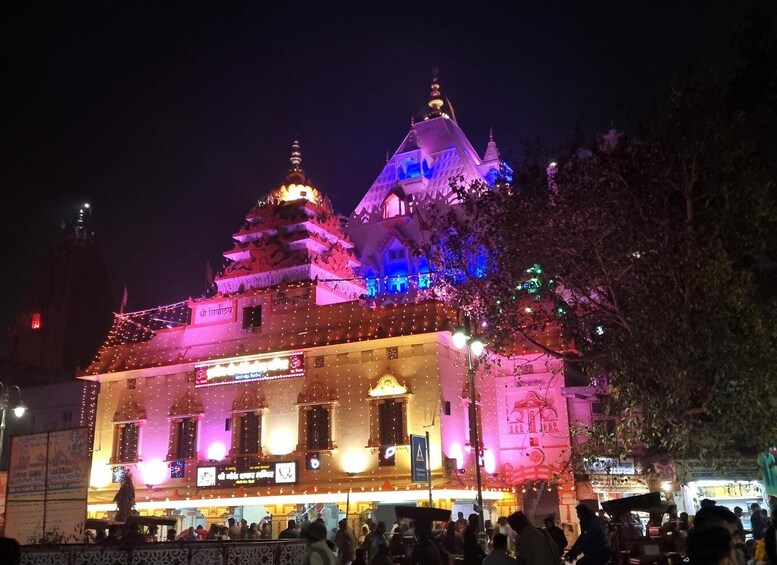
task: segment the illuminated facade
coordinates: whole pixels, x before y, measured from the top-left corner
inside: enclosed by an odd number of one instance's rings
[[[451,345],[454,311],[415,292],[430,283],[424,258],[410,254],[410,241],[421,236],[423,208],[429,203],[452,201],[446,178],[456,174],[486,182],[507,171],[492,139],[483,159],[479,158],[455,122],[445,111],[435,82],[427,119],[415,125],[343,229],[326,196],[306,183],[298,144],[294,144],[288,181],[252,208],[225,255],[229,263],[216,280],[216,296],[128,314],[117,314],[110,336],[83,377],[101,383],[94,419],[95,434],[90,512],[97,517],[116,508],[112,501],[123,472],[132,471],[141,512],[182,512],[190,522],[222,522],[227,514],[256,521],[272,513],[275,531],[287,520],[313,508],[334,521],[346,509],[350,518],[386,503],[428,501],[428,485],[411,481],[410,435],[429,435],[434,504],[470,513],[475,497],[475,463],[483,467],[486,516],[497,517],[521,507],[540,517],[558,511],[565,522],[573,522],[574,486],[561,480],[570,444],[562,365],[527,347],[497,364],[483,363],[477,369],[476,384],[483,451],[478,457],[470,450],[465,355]],[[548,347],[562,347],[557,334],[538,336]],[[365,296],[402,296],[395,303],[365,300]],[[406,275],[406,287],[390,286]]]

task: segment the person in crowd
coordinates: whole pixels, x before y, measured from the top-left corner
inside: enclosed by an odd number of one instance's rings
[[[457,530],[455,522],[449,521],[446,525],[445,529],[440,536],[440,540],[447,553],[454,555],[459,555],[463,553],[463,539],[461,535]]]
[[[102,545],[115,545],[119,543],[118,531],[118,527],[114,524],[113,524],[108,527],[108,535],[104,539],[99,542]]]
[[[494,529],[493,524],[491,520],[485,520],[484,525],[485,534],[486,534],[489,544],[490,546],[494,533]]]
[[[689,530],[689,516],[687,512],[680,512],[678,520],[678,531],[682,532],[683,531],[687,533]]]
[[[380,544],[376,546],[377,548],[377,553],[369,560],[369,565],[394,565],[389,555],[389,548],[387,544]]]
[[[555,515],[551,514],[544,519],[544,528],[558,545],[560,554],[564,554],[563,553],[568,544],[568,541],[564,532],[557,524],[556,526]]]
[[[401,525],[399,525],[393,529],[394,531],[389,542],[389,551],[390,555],[395,556],[405,556],[405,547],[403,541],[403,530]]]
[[[249,531],[249,525],[246,519],[241,519],[239,523],[240,533],[240,538],[238,538],[242,540],[246,540],[248,539]]]
[[[371,559],[378,555],[380,546],[385,546],[388,551],[388,543],[386,539],[386,523],[380,520],[377,525],[373,536],[370,542],[369,554]]]
[[[368,527],[369,531],[360,545],[365,551],[365,559],[369,559],[372,555],[371,553],[372,541],[374,538],[377,523],[370,520],[368,523]]]
[[[96,530],[94,543],[96,544],[100,544],[106,537],[106,532],[105,530],[100,528]]]
[[[731,534],[729,530],[717,525],[699,529],[695,527],[688,538],[687,549],[688,562],[692,565],[737,565],[738,561],[735,551],[731,544]]]
[[[154,524],[148,527],[148,531],[145,536],[145,540],[148,544],[157,541],[158,531],[158,526]]]
[[[228,541],[231,539],[230,535],[230,531],[228,526],[221,526],[218,540],[223,541]]]
[[[469,517],[468,524],[463,535],[463,547],[464,565],[480,565],[485,555],[484,551],[480,544],[478,539],[479,521],[479,515],[473,512]]]
[[[248,539],[253,541],[261,539],[261,534],[259,530],[259,526],[256,522],[252,522],[249,527],[248,532]]]
[[[125,532],[121,538],[121,544],[140,544],[146,542],[145,536],[140,532],[140,528],[137,522],[131,522],[125,525]]]
[[[365,557],[366,553],[364,549],[359,546],[355,551],[355,558],[351,565],[367,565],[366,559]],[[365,523],[365,526],[369,532],[369,528]]]
[[[711,507],[709,506],[714,506],[716,505],[716,501],[711,499],[705,498],[700,501],[700,508]]]
[[[745,530],[741,519],[743,515],[743,509],[739,506],[735,506],[733,510],[736,520],[735,524],[736,528],[739,533],[740,540],[744,543],[746,538],[745,534]]]
[[[464,514],[460,511],[458,514],[457,520],[455,522],[457,531],[463,536],[464,531],[468,525],[468,521],[464,518]]]
[[[327,532],[326,527],[323,521],[317,520],[309,523],[302,529],[300,537],[304,539],[306,543],[306,551],[298,565],[336,565],[337,561],[332,551],[326,542]]]
[[[509,526],[517,533],[516,544],[516,553],[520,562],[532,565],[556,565],[560,562],[561,554],[557,543],[546,530],[536,528],[531,525],[525,513],[521,511],[516,511],[507,518]]]
[[[197,534],[198,538],[199,541],[203,541],[207,538],[208,534],[208,530],[206,530],[202,524],[198,524],[196,528],[195,529],[195,533]]]
[[[431,532],[424,527],[420,528],[416,526],[414,529],[414,535],[416,542],[410,557],[410,565],[442,565],[441,554],[437,546],[433,541]]]
[[[751,513],[751,526],[753,539],[757,540],[764,539],[765,530],[769,526],[768,521],[764,516],[758,503],[752,503],[750,507]]]
[[[507,520],[507,516],[500,516],[497,520],[497,533],[501,533],[507,537],[507,549],[508,553],[514,552],[515,544],[515,532],[509,526]]]
[[[356,537],[352,529],[348,527],[347,519],[341,519],[338,523],[339,528],[335,536],[334,542],[338,549],[337,556],[337,561],[338,565],[349,565],[355,557],[355,551],[357,543]]]
[[[734,512],[723,506],[714,505],[700,508],[700,510],[695,514],[693,522],[693,532],[701,532],[713,528],[722,528],[728,531],[730,544],[734,552],[736,562],[740,565],[745,565],[744,548],[744,541],[739,536]],[[687,544],[687,550],[690,555],[690,541]]]
[[[510,556],[507,551],[508,537],[504,534],[498,532],[494,534],[492,543],[493,549],[491,553],[483,560],[483,565],[516,565],[517,563],[516,559]]]
[[[262,521],[262,522],[259,528],[259,538],[264,540],[272,538],[271,529],[271,521]]]
[[[177,531],[173,528],[169,528],[167,531],[166,537],[166,541],[172,542],[177,540]]]
[[[295,539],[300,537],[300,533],[297,527],[296,520],[290,518],[287,523],[287,528],[283,530],[279,533],[278,539]]]
[[[228,520],[229,540],[241,540],[241,533],[240,526],[236,522],[235,518],[231,517]]]
[[[605,526],[592,510],[583,504],[578,504],[575,509],[580,523],[581,533],[564,558],[571,562],[582,554],[584,558],[578,561],[578,565],[603,565],[609,562],[611,554],[611,547]]]
[[[765,531],[764,542],[764,552],[769,564],[772,565],[777,565],[777,511],[775,511],[772,516],[770,524]]]
[[[19,565],[21,562],[21,549],[20,545],[16,539],[1,537],[0,540],[0,563],[11,565]]]
[[[221,527],[216,523],[212,523],[206,535],[205,539],[210,540],[217,540],[220,534]]]
[[[360,548],[364,542],[365,539],[369,533],[369,527],[366,523],[361,526],[359,537],[358,535],[357,543]]]

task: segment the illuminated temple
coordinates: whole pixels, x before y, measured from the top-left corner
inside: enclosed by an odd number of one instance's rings
[[[293,144],[290,170],[283,186],[270,191],[246,215],[225,255],[226,267],[216,278],[216,295],[135,313],[116,314],[112,332],[82,377],[101,383],[97,406],[93,414],[94,444],[89,516],[102,518],[115,510],[113,498],[125,473],[133,474],[140,513],[181,516],[179,527],[223,521],[227,515],[254,523],[271,514],[275,536],[288,519],[320,513],[332,528],[344,511],[354,524],[369,514],[382,520],[393,504],[429,501],[428,483],[411,480],[411,436],[428,434],[434,504],[470,514],[475,500],[475,463],[482,464],[485,514],[493,520],[520,507],[539,519],[555,511],[570,524],[576,499],[572,482],[561,480],[570,444],[567,402],[563,396],[564,372],[561,363],[529,348],[497,364],[481,364],[475,377],[483,450],[479,459],[470,449],[466,360],[450,341],[455,312],[418,292],[432,284],[426,258],[414,254],[412,243],[422,237],[423,218],[432,203],[456,205],[448,181],[453,174],[490,183],[509,172],[491,138],[481,158],[447,110],[435,80],[426,116],[411,125],[409,132],[343,227],[324,193],[306,182],[299,145]],[[547,346],[560,347],[557,334],[540,336]]]

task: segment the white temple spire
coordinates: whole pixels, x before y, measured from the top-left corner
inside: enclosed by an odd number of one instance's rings
[[[499,151],[493,136],[493,128],[489,128],[489,141],[483,159],[484,162],[490,162],[499,160]]]

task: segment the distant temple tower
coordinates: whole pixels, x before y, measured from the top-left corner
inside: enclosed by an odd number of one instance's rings
[[[415,245],[424,239],[424,218],[429,218],[434,205],[450,206],[457,203],[450,186],[451,177],[460,176],[466,185],[476,180],[492,186],[500,176],[511,180],[512,170],[501,160],[492,132],[482,159],[457,124],[452,108],[447,108],[435,74],[431,87],[430,99],[420,121],[411,120],[410,130],[393,155],[386,162],[381,172],[355,209],[348,221],[347,232],[356,246],[356,253],[363,266],[358,271],[365,279],[369,296],[398,301],[411,299],[416,292],[431,287],[428,259],[420,254]]]
[[[295,140],[290,157],[291,166],[284,185],[274,190],[249,211],[243,226],[233,237],[235,245],[223,253],[228,262],[222,274],[215,276],[215,282],[220,294],[225,295],[301,281],[316,281],[316,303],[323,304],[356,299],[366,292],[361,282],[355,279],[354,269],[360,265],[352,250],[354,245],[342,230],[340,220],[334,212],[330,200],[315,188],[308,185],[303,169],[299,142]]]
[[[51,251],[29,284],[27,294],[11,332],[5,360],[14,364],[62,370],[74,376],[76,367],[87,368],[111,326],[112,299],[106,268],[97,250],[90,224],[91,208],[86,203],[80,210],[74,222],[66,227],[66,239]]]

